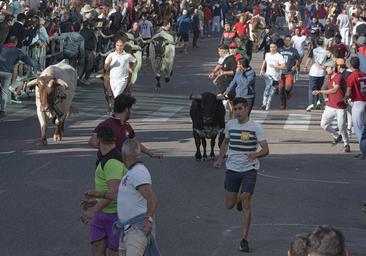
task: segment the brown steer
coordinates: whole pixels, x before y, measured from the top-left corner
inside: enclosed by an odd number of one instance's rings
[[[53,137],[54,141],[61,141],[64,131],[64,122],[71,110],[71,105],[75,92],[77,81],[77,75],[76,70],[72,67],[63,61],[57,64],[49,66],[41,73],[40,77],[29,82],[26,86],[32,86],[36,85],[36,98],[37,114],[40,124],[41,132],[40,145],[47,145],[47,138],[46,134],[47,128],[47,123],[46,116],[53,121],[56,126]]]

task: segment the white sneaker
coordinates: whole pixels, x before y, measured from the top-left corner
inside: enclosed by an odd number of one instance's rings
[[[16,89],[11,86],[10,87],[9,85],[8,90],[14,94],[15,96],[17,94],[16,90],[14,90]]]
[[[314,109],[314,105],[312,104],[310,104],[306,109],[307,112],[312,112],[310,111]]]
[[[315,106],[316,109],[320,109],[321,105],[321,101],[319,99],[316,104],[316,108]]]
[[[266,105],[265,109],[267,112],[270,108],[270,106],[268,105]]]
[[[15,99],[11,99],[11,103],[18,104],[22,104],[22,101]]]

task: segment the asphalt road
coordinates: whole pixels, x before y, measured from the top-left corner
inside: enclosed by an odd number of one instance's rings
[[[357,144],[351,143],[352,154],[342,153],[342,146],[330,147],[330,136],[319,127],[321,111],[306,113],[306,76],[302,75],[294,91],[294,96],[289,105],[289,110],[279,112],[279,97],[274,98],[273,111],[259,111],[264,82],[260,77],[257,81],[257,98],[252,118],[263,125],[270,148],[271,154],[262,160],[253,203],[253,215],[249,241],[252,251],[247,255],[266,256],[277,256],[286,255],[288,246],[295,234],[310,231],[320,224],[334,225],[344,232],[348,249],[352,256],[366,255],[366,214],[360,211],[360,205],[365,200],[366,162],[352,159],[357,152]],[[91,86],[78,87],[75,104],[80,110],[67,121],[65,139],[59,143],[53,142],[49,130],[49,146],[38,146],[39,127],[35,111],[34,99],[25,99],[22,105],[11,105],[8,114],[0,119],[0,203],[0,255],[9,256],[27,255],[31,256],[90,255],[88,238],[89,227],[79,221],[80,212],[79,203],[84,191],[93,188],[95,150],[88,147],[87,141],[94,127],[105,118],[105,104],[101,83],[96,80]],[[153,91],[155,83],[150,66],[145,63],[134,91],[137,99],[130,122],[136,130],[137,136],[146,146],[164,154],[164,160],[143,158],[152,175],[153,185],[159,200],[157,212],[157,238],[162,255],[207,256],[232,256],[244,254],[238,251],[240,237],[240,214],[235,210],[225,210],[223,182],[225,171],[212,168],[213,161],[197,162],[193,158],[195,151],[189,116],[189,94],[215,91],[207,76],[217,60],[217,50],[218,38],[200,39],[198,49],[190,49],[188,54],[177,53],[173,79],[158,92]],[[252,64],[257,73],[262,57],[262,52],[254,56]]]

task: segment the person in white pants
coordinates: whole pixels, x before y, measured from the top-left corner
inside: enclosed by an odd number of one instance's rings
[[[324,90],[314,90],[311,94],[316,95],[320,93],[328,96],[325,109],[322,116],[321,123],[321,127],[327,132],[332,134],[333,138],[332,144],[335,145],[343,139],[344,145],[344,152],[350,152],[349,140],[346,128],[347,118],[347,110],[346,112],[347,105],[344,101],[344,97],[346,86],[341,74],[336,73],[336,62],[332,61],[328,61],[324,66],[326,67],[328,85],[328,89]],[[336,117],[339,133],[332,126],[332,122]]]
[[[350,64],[352,71],[351,75],[347,79],[347,90],[345,96],[345,100],[351,99],[353,101],[352,112],[352,120],[355,134],[358,142],[360,143],[362,137],[362,133],[365,126],[366,118],[366,73],[359,71],[360,65],[360,61],[358,57],[351,57]],[[356,156],[364,158],[363,154]]]
[[[261,108],[263,110],[269,110],[273,94],[274,94],[276,83],[278,86],[278,81],[280,81],[281,77],[282,70],[286,69],[285,61],[282,55],[277,52],[277,45],[274,43],[270,43],[270,52],[266,53],[265,58],[262,64],[260,72],[260,76],[264,77],[265,83],[265,89],[263,95],[263,102]]]
[[[127,86],[128,82],[129,75],[132,74],[132,70],[133,64],[137,61],[132,55],[125,52],[124,49],[124,42],[122,39],[118,39],[115,44],[115,51],[109,54],[106,59],[104,67],[106,71],[110,70],[110,84],[111,88],[114,98],[123,93]]]
[[[348,46],[349,46],[350,40],[349,34],[350,32],[350,20],[347,14],[347,10],[345,7],[342,11],[342,13],[338,15],[337,20],[337,24],[339,28],[340,34],[342,38],[342,43]]]

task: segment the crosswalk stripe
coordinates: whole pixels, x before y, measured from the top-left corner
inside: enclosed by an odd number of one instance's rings
[[[162,107],[160,108],[156,111],[152,113],[147,117],[143,119],[143,121],[148,122],[158,122],[156,121],[163,122],[168,121],[168,120],[183,108],[184,107],[179,107],[165,106],[167,107]]]
[[[33,116],[37,115],[36,114],[36,109],[30,108],[22,108],[12,113],[6,114],[6,115],[1,121],[5,122],[14,121],[18,121],[25,120],[23,119]]]
[[[261,124],[265,121],[268,114],[268,112],[266,111],[257,111],[253,110],[250,115],[250,119],[253,121],[257,122],[257,123]]]
[[[309,114],[289,114],[284,126],[284,129],[289,130],[302,131],[306,131],[310,128],[309,127],[311,119],[311,115]]]

